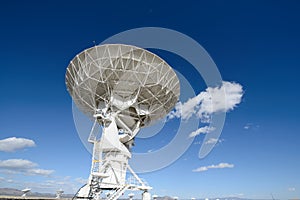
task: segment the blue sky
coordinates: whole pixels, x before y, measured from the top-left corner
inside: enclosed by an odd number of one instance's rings
[[[192,145],[175,163],[161,170],[140,175],[154,188],[152,193],[162,195],[179,196],[180,198],[234,196],[253,198],[270,198],[271,192],[275,198],[286,199],[300,197],[299,120],[299,64],[300,26],[299,1],[187,1],[180,3],[169,1],[160,2],[148,1],[131,1],[125,3],[90,1],[83,2],[37,1],[11,1],[0,4],[0,56],[1,60],[0,87],[0,140],[14,137],[32,140],[35,144],[24,142],[28,145],[12,152],[0,148],[0,187],[15,187],[21,189],[29,185],[35,191],[54,191],[60,187],[68,192],[74,192],[88,176],[91,156],[80,141],[75,128],[72,115],[72,101],[66,89],[64,76],[69,61],[79,52],[98,43],[115,34],[133,28],[153,26],[173,29],[191,37],[204,47],[216,64],[224,80],[238,83],[243,86],[244,94],[240,104],[227,113],[225,125],[219,143],[207,157],[199,159],[198,154],[203,135],[196,136]],[[181,66],[186,66],[182,72],[191,82],[194,89],[197,94],[205,90],[206,86],[201,78],[192,76],[192,69],[187,62],[168,52],[153,50],[179,71]],[[145,152],[149,151],[146,140],[136,144],[136,151]],[[157,142],[170,139],[172,135],[162,133],[151,139]],[[10,159],[22,159],[26,161],[22,167],[18,166],[11,168],[12,161],[7,163]],[[213,168],[220,163],[233,164],[228,168]],[[196,172],[192,171],[201,167],[208,167],[208,171]],[[176,119],[164,130],[171,132]]]

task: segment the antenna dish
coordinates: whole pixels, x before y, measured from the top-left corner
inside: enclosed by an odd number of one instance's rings
[[[87,49],[75,56],[67,67],[66,78],[67,89],[77,107],[90,118],[94,120],[94,125],[91,131],[88,141],[94,144],[93,157],[90,177],[87,185],[81,188],[75,197],[82,199],[97,199],[103,190],[109,190],[113,192],[106,198],[110,200],[118,199],[127,189],[136,189],[143,190],[143,200],[150,200],[152,195],[147,191],[151,188],[137,176],[127,163],[131,156],[131,148],[134,143],[134,139],[140,129],[165,116],[172,110],[178,100],[180,92],[180,88],[179,81],[176,74],[168,64],[162,59],[156,55],[144,49],[133,46],[120,44],[108,44],[96,46]],[[94,127],[98,122],[102,127],[102,134],[101,139],[97,139],[97,133],[94,132]],[[126,174],[127,170],[135,178],[135,183],[126,182]]]
[[[179,81],[175,73],[172,69],[166,62],[156,55],[146,50],[134,46],[113,44],[105,45],[92,47],[78,54],[70,63],[67,69],[66,78],[66,82],[67,88],[73,99],[77,107],[91,118],[100,111],[105,111],[106,113],[117,113],[118,117],[124,121],[127,126],[131,127],[134,122],[139,121],[141,127],[147,125],[151,122],[161,118],[170,112],[173,108],[179,97],[180,90]],[[117,125],[126,129],[122,123],[117,122]]]
[[[65,192],[61,189],[57,191],[56,192],[56,199],[58,199],[62,198],[62,194]]]
[[[23,194],[22,193],[22,197],[26,197],[27,193],[28,193],[32,190],[30,188],[26,188],[22,190],[21,190]]]

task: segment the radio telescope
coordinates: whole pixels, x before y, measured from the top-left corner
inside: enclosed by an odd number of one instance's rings
[[[62,198],[62,196],[64,192],[61,188],[60,190],[57,190],[56,193],[56,199],[58,199]]]
[[[180,92],[180,88],[179,81],[175,73],[172,69],[166,62],[156,55],[146,50],[134,46],[119,44],[107,44],[105,45],[100,45],[84,50],[73,58],[67,68],[66,77],[66,81],[67,89],[77,107],[85,114],[94,121],[88,140],[93,146],[93,153],[90,176],[88,182],[77,193],[74,198],[77,199],[99,199],[105,194],[109,194],[103,198],[110,200],[118,199],[127,190],[139,190],[143,191],[142,200],[149,200],[152,198],[148,191],[152,188],[141,180],[128,164],[128,161],[131,157],[131,149],[134,143],[134,139],[140,129],[165,116],[171,111],[178,100]],[[95,127],[99,124],[102,128],[102,134],[100,137]],[[126,179],[126,173],[133,175]]]
[[[26,197],[27,193],[28,193],[32,190],[30,188],[26,188],[20,191],[22,191],[22,197]]]

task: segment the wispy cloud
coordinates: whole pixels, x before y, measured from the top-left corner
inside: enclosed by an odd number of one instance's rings
[[[54,170],[37,169],[31,169],[27,171],[27,174],[30,175],[34,175],[47,176],[51,175],[54,171]]]
[[[246,130],[250,129],[251,125],[250,124],[246,124],[244,127],[245,131]]]
[[[73,178],[69,176],[64,176],[66,177],[49,177],[48,176],[46,180],[36,181],[20,181],[20,179],[13,180],[5,179],[3,177],[3,181],[0,177],[0,183],[2,182],[1,181],[5,183],[5,187],[14,187],[16,183],[20,188],[30,187],[28,188],[30,188],[34,191],[50,193],[54,193],[59,189],[61,189],[65,191],[65,193],[74,193],[83,185],[87,183],[87,179],[79,178],[77,178],[73,179]]]
[[[296,191],[296,188],[295,187],[291,187],[287,189],[289,190],[288,191],[292,192]]]
[[[224,195],[224,197],[229,197],[236,198],[240,198],[246,195],[243,193],[237,193],[235,194]]]
[[[206,171],[210,169],[218,169],[229,168],[233,168],[234,166],[233,164],[225,163],[220,163],[216,165],[203,166],[193,170],[193,172],[201,172]]]
[[[12,152],[29,147],[33,147],[35,146],[35,142],[34,141],[29,139],[23,138],[9,137],[11,138],[8,138],[0,140],[0,151],[8,152]]]
[[[186,120],[194,115],[201,119],[202,121],[207,122],[207,121],[212,113],[223,112],[227,112],[234,109],[241,101],[243,94],[243,89],[241,85],[235,82],[231,82],[223,81],[221,86],[217,87],[208,87],[207,89],[196,96],[190,99],[184,103],[180,102],[176,104],[175,109],[168,116],[169,119],[176,118],[181,118]]]
[[[224,139],[210,138],[204,143],[207,144],[212,144],[221,143],[225,141]]]
[[[206,144],[219,144],[225,141],[224,139],[209,138],[205,143]],[[198,145],[199,145],[203,143],[203,141],[198,141],[193,144]]]
[[[194,131],[191,133],[190,133],[189,137],[194,137],[200,134],[203,134],[210,133],[210,132],[215,130],[215,128],[213,127],[207,126],[203,126],[205,127],[201,127],[195,131]]]
[[[2,177],[0,177],[0,184],[1,182],[5,183],[3,182],[8,183],[16,183],[16,181],[15,180]]]
[[[254,123],[246,123],[243,128],[246,130],[257,130],[259,127],[259,125],[255,125]]]
[[[210,138],[204,143],[207,144],[214,144],[218,142],[218,139],[216,138]]]
[[[80,177],[78,178],[76,178],[75,181],[81,184],[85,184],[89,181],[86,179],[84,179]]]
[[[20,159],[9,159],[7,160],[0,160],[0,170],[5,173],[12,174],[20,173],[26,175],[32,175],[47,176],[51,175],[54,171],[55,170],[50,170],[40,169],[36,167],[39,166],[35,163],[28,160]]]

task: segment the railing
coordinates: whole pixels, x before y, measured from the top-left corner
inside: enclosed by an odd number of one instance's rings
[[[117,200],[125,191],[126,190],[131,186],[128,185],[124,185],[123,187],[119,188],[110,196],[105,200]]]

